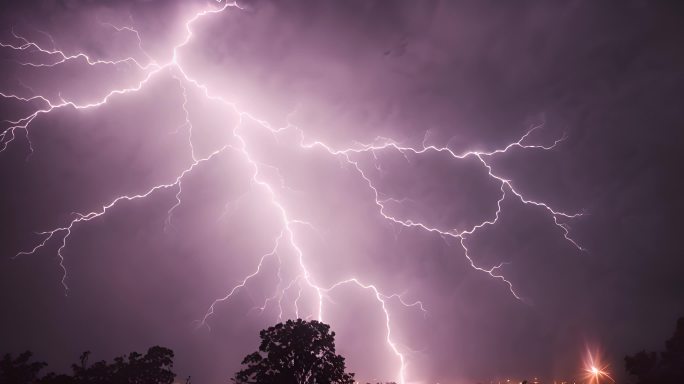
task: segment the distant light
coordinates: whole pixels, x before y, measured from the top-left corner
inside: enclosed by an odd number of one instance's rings
[[[602,379],[606,378],[612,382],[615,383],[608,371],[608,365],[601,365],[598,352],[593,354],[589,351],[587,351],[587,356],[585,360],[585,368],[586,376],[590,383],[595,384],[601,384]]]

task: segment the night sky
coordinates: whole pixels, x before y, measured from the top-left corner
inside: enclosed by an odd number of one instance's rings
[[[225,383],[238,368],[242,357],[258,348],[258,330],[289,318],[321,319],[337,331],[337,348],[359,380],[402,380],[408,383],[470,383],[507,378],[572,379],[581,375],[587,349],[598,351],[618,382],[625,382],[623,357],[643,349],[661,349],[684,310],[684,259],[682,255],[684,108],[684,5],[673,1],[240,1],[236,7],[213,1],[59,1],[4,3],[0,20],[0,121],[0,229],[0,353],[31,350],[53,370],[66,371],[84,350],[93,350],[93,359],[105,359],[158,344],[174,349],[179,379],[192,375],[194,383]]]

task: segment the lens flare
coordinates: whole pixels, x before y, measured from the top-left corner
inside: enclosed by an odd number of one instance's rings
[[[585,367],[584,370],[584,377],[587,383],[596,384],[610,382],[616,383],[615,382],[608,371],[609,366],[601,361],[599,357],[601,355],[597,352],[593,352],[593,353],[589,350],[587,350],[587,355],[584,362]]]

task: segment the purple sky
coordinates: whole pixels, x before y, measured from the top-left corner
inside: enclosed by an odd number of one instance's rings
[[[289,317],[321,318],[337,331],[337,347],[359,379],[427,383],[476,382],[508,377],[553,379],[579,376],[587,347],[600,348],[619,382],[623,382],[623,355],[661,347],[684,310],[684,261],[681,257],[681,182],[684,64],[681,4],[637,1],[593,2],[244,1],[237,8],[210,1],[63,1],[36,1],[5,8],[0,19],[1,85],[0,115],[4,132],[0,139],[0,229],[0,352],[32,351],[56,370],[63,370],[87,349],[99,360],[158,344],[175,349],[178,377],[192,375],[196,383],[224,383],[236,371],[243,356],[257,348],[259,330]]]

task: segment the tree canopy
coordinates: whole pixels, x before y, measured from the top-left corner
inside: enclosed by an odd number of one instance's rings
[[[335,333],[330,331],[330,326],[321,322],[298,319],[278,324],[260,332],[261,341],[259,350],[246,356],[242,362],[246,367],[235,374],[233,381],[237,384],[354,384],[354,374],[345,372],[345,358],[336,354],[334,341]]]
[[[632,356],[625,356],[625,362],[626,370],[632,375],[637,377],[637,384],[679,384],[684,383],[684,316],[678,319],[674,335],[665,343],[665,350],[659,354],[655,352],[647,352],[643,350]]]
[[[41,362],[29,362],[32,356],[31,352],[25,352],[14,358],[7,353],[0,362],[0,384],[172,384],[176,375],[172,372],[174,352],[170,349],[158,346],[148,348],[147,354],[142,355],[134,351],[126,356],[116,357],[112,363],[101,361],[88,365],[89,352],[84,352],[81,356],[79,364],[72,365],[72,375],[50,373],[40,378],[38,373],[48,364]]]
[[[14,358],[10,354],[6,354],[0,361],[0,384],[19,383],[17,384],[29,383],[33,383],[37,381],[39,372],[48,364],[41,362],[30,362],[32,355],[31,351],[27,351]]]

